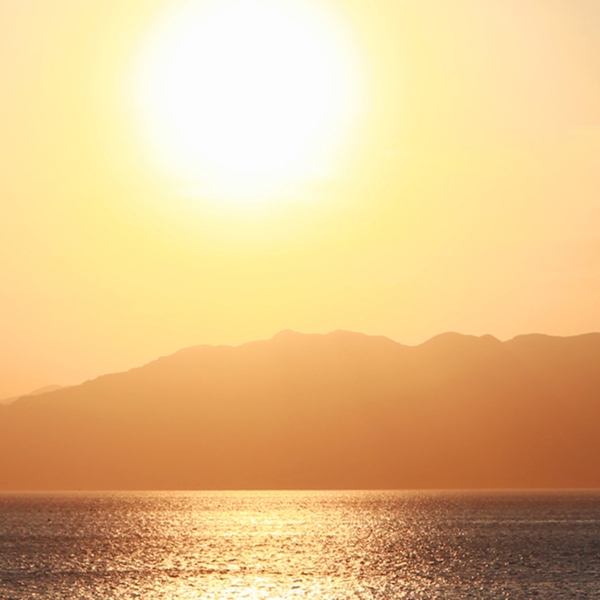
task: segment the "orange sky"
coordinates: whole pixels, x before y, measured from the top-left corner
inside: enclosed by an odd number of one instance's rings
[[[284,328],[315,332],[345,329],[385,335],[404,343],[416,343],[447,330],[506,338],[533,331],[565,336],[600,329],[600,8],[588,0],[456,0],[450,3],[439,0],[328,0],[311,4],[333,18],[353,45],[364,99],[331,167],[316,176],[289,186],[267,204],[221,202],[199,192],[190,196],[183,181],[157,163],[137,120],[131,80],[147,35],[180,5],[179,0],[9,0],[0,2],[0,399],[45,385],[75,383],[102,373],[129,368],[182,347],[202,343],[237,343],[270,336]]]

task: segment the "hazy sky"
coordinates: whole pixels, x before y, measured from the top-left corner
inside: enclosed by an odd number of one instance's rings
[[[410,345],[447,330],[473,334],[490,333],[502,339],[529,332],[567,335],[600,330],[600,7],[594,0],[327,0],[293,4],[337,32],[346,45],[358,98],[339,134],[333,157],[319,168],[271,191],[268,203],[251,196],[233,199],[178,174],[155,151],[138,96],[139,65],[149,63],[148,43],[181,8],[180,0],[0,0],[0,398],[52,383],[75,383],[102,373],[129,368],[182,347],[203,343],[237,343],[270,336],[284,327],[313,333],[344,329],[384,335]],[[269,3],[287,10],[285,0]]]

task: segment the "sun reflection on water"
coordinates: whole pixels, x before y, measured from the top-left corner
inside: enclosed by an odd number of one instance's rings
[[[64,598],[132,600],[136,599],[253,600],[374,600],[421,599],[598,597],[600,576],[597,554],[600,537],[600,494],[553,495],[345,492],[159,493],[0,496],[0,598],[59,600]]]

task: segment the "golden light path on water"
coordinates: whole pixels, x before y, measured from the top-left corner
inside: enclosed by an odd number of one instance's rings
[[[594,492],[215,492],[133,493],[0,495],[0,597],[23,600],[94,599],[278,600],[291,599],[324,600],[473,599],[508,598],[519,600],[599,597],[600,495]]]

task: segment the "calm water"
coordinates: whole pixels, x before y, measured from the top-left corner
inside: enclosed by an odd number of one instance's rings
[[[155,493],[55,495],[0,495],[0,599],[134,599],[354,599],[579,598],[600,598],[600,493],[479,493],[271,492],[267,493]]]

